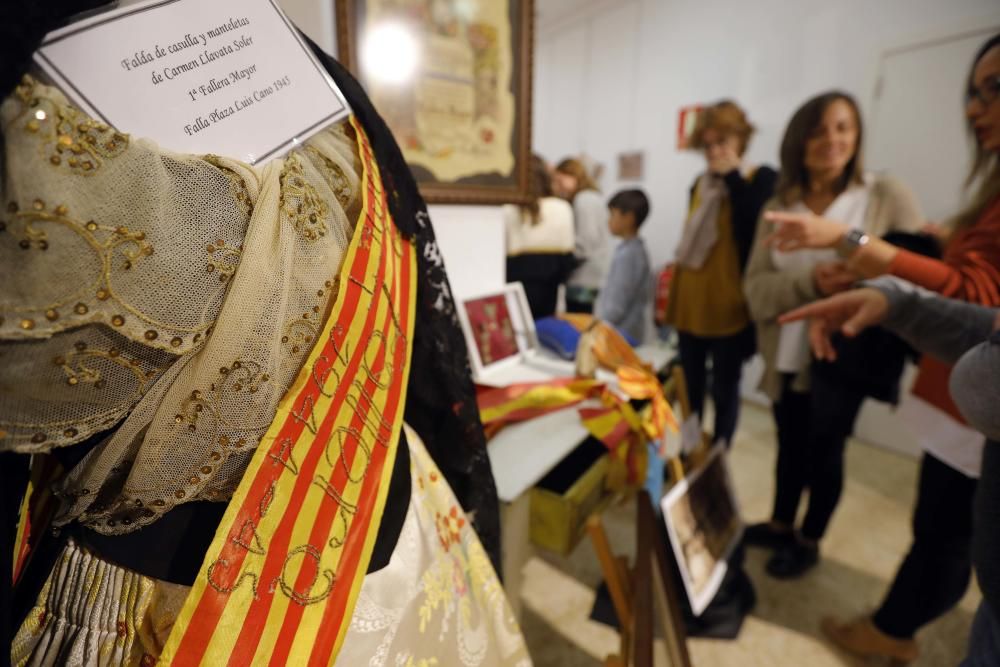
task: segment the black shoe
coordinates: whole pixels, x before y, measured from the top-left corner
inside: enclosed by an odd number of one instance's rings
[[[775,554],[766,564],[766,570],[771,576],[781,579],[791,579],[799,577],[818,564],[819,558],[818,546],[807,545],[798,540],[778,550]]]
[[[795,539],[793,531],[789,530],[785,531],[775,530],[769,521],[748,525],[744,532],[743,541],[744,545],[775,549],[779,549],[794,543]]]

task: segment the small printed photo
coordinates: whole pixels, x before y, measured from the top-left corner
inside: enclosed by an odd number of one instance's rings
[[[661,502],[663,516],[692,609],[696,615],[701,613],[715,595],[728,567],[728,559],[740,539],[743,527],[733,492],[723,447],[719,445],[714,448],[704,464],[671,489]]]

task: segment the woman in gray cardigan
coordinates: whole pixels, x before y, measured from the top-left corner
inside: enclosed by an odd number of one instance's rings
[[[772,547],[777,551],[766,566],[770,575],[783,578],[799,576],[818,562],[818,546],[838,502],[843,484],[843,449],[865,396],[861,391],[818,381],[812,384],[809,371],[811,361],[803,323],[779,324],[778,315],[817,299],[849,288],[858,278],[834,250],[781,252],[763,243],[773,232],[773,224],[761,219],[743,281],[749,309],[757,327],[759,351],[766,365],[761,387],[772,401],[778,441],[775,500],[771,520],[748,527],[747,544]],[[837,214],[861,231],[880,237],[891,231],[918,232],[924,223],[912,193],[896,180],[865,173],[862,162],[862,124],[855,100],[843,92],[827,92],[808,101],[792,116],[781,146],[781,170],[775,196],[763,210],[811,211],[818,214]],[[809,509],[799,531],[794,528],[802,493],[809,488]]]

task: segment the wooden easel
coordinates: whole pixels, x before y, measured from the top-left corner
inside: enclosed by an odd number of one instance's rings
[[[654,614],[661,621],[670,667],[690,667],[691,662],[686,643],[686,630],[672,573],[676,567],[673,554],[663,542],[649,493],[643,489],[637,496],[636,564],[630,567],[625,557],[615,555],[611,548],[599,514],[592,514],[587,521],[587,531],[595,550],[619,621],[620,633],[619,653],[606,656],[604,667],[653,667],[653,630]],[[676,400],[680,405],[682,417],[686,419],[691,413],[686,381],[680,364],[673,367],[663,387],[667,399],[672,403]],[[674,484],[685,476],[684,466],[678,457],[667,462]],[[707,438],[703,438],[697,453],[707,451]]]
[[[686,630],[677,592],[671,574],[673,570],[672,555],[662,540],[650,496],[644,489],[637,495],[637,553],[635,565],[629,568],[626,558],[613,554],[599,515],[590,515],[587,524],[587,529],[598,556],[619,622],[620,632],[620,647],[618,653],[607,656],[604,662],[605,667],[653,667],[654,616],[661,622],[670,667],[692,667],[686,643]]]

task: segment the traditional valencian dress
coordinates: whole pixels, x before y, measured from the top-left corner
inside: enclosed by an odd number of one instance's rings
[[[0,107],[3,153],[0,168],[0,444],[7,494],[31,468],[13,550],[15,628],[11,660],[16,665],[526,665],[531,663],[494,568],[499,550],[496,496],[455,310],[429,218],[397,146],[360,87],[337,63],[317,52],[348,99],[355,116],[315,135],[285,156],[257,168],[223,156],[179,154],[98,123],[73,107],[59,91],[27,76]]]

